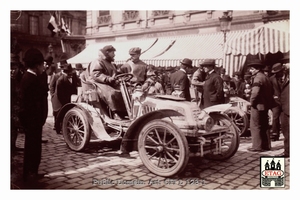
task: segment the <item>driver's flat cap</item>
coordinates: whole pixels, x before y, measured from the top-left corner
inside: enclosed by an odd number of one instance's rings
[[[141,48],[137,47],[133,47],[135,48],[131,48],[129,51],[129,53],[130,55],[135,54],[141,54]]]

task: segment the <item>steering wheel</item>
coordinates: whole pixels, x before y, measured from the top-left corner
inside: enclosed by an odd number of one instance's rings
[[[123,73],[125,74],[120,74],[116,76],[115,77],[116,80],[121,81],[127,82],[133,78],[133,74],[127,73]]]

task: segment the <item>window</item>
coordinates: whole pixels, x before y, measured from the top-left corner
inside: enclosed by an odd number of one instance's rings
[[[97,18],[98,22],[99,25],[103,25],[107,24],[111,22],[111,18],[110,11],[108,10],[104,10],[106,11],[99,11],[99,17]]]
[[[36,16],[29,16],[29,33],[32,35],[38,35],[38,17]]]
[[[99,16],[103,16],[110,15],[110,11],[108,10],[102,10],[100,11],[99,12]]]

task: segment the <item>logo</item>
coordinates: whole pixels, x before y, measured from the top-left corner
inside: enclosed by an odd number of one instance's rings
[[[261,175],[260,173],[261,181],[261,187],[285,187],[285,172],[284,174],[285,166],[285,161],[283,157],[261,157],[260,159],[260,163]]]

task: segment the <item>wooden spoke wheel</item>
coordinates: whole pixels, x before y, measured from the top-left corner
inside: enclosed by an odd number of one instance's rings
[[[169,177],[178,174],[184,170],[188,162],[189,157],[189,153],[188,144],[186,138],[177,126],[169,122],[161,120],[152,120],[145,125],[141,131],[138,140],[138,149],[140,157],[145,166],[153,173],[157,175],[165,177]]]

